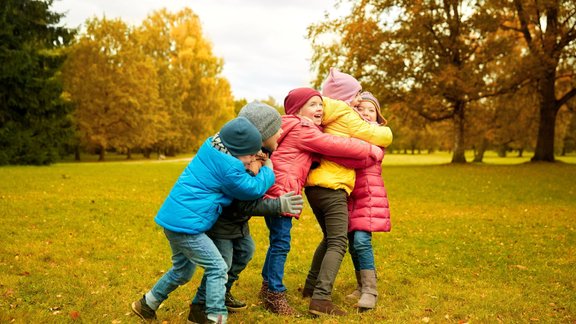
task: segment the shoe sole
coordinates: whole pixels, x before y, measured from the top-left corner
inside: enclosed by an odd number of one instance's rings
[[[247,304],[246,306],[240,307],[234,307],[226,306],[228,311],[231,312],[242,312],[247,309]]]
[[[309,310],[308,312],[312,315],[319,317],[320,316],[345,316],[348,314],[342,314],[328,313],[315,310]]]

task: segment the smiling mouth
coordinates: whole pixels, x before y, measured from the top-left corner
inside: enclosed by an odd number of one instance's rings
[[[322,118],[322,114],[316,114],[312,116],[314,116],[314,118],[322,119],[320,118]]]

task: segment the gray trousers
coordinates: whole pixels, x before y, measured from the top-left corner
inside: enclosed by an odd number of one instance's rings
[[[313,299],[324,300],[331,300],[331,294],[335,280],[347,248],[348,215],[347,202],[347,195],[345,191],[340,189],[336,190],[316,186],[305,188],[306,197],[323,232],[323,238],[316,249],[306,281],[305,288],[314,288]]]

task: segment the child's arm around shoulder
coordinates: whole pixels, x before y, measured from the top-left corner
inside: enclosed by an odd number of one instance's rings
[[[368,123],[361,118],[354,110],[350,109],[350,112],[342,116],[342,121],[348,127],[350,136],[367,141],[372,144],[382,147],[386,147],[392,143],[393,137],[391,129],[387,126],[376,125]]]
[[[372,147],[372,151],[369,157],[363,159],[345,158],[341,157],[329,156],[326,155],[322,157],[329,161],[334,162],[343,166],[350,169],[361,169],[366,168],[373,165],[377,163],[382,163],[383,158],[384,154],[383,150],[373,145]]]
[[[325,117],[323,120],[323,125],[327,125],[331,123],[335,123],[339,124],[340,128],[347,130],[348,134],[352,137],[360,139],[381,147],[386,147],[391,144],[393,137],[391,129],[389,127],[370,124],[363,120],[355,110],[345,103],[345,102],[324,97],[324,109]]]
[[[311,123],[305,124],[303,123],[300,133],[300,137],[298,143],[299,149],[313,153],[317,153],[326,156],[331,156],[355,159],[364,159],[372,156],[372,145],[359,139],[344,137],[322,132],[318,127]]]
[[[240,168],[230,168],[223,177],[223,184],[222,189],[225,194],[239,200],[255,200],[263,196],[266,192],[274,183],[275,179],[274,172],[269,167],[265,166],[259,170],[257,175],[253,176]]]

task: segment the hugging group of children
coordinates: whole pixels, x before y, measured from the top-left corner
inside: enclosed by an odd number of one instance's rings
[[[324,234],[314,253],[301,296],[310,299],[308,312],[314,315],[346,315],[345,311],[332,303],[332,289],[343,258],[348,248],[354,265],[358,287],[347,297],[355,300],[360,310],[374,309],[378,294],[372,239],[372,233],[390,231],[390,217],[388,201],[381,175],[381,166],[384,150],[392,141],[392,133],[381,114],[378,100],[368,92],[363,92],[360,83],[350,75],[332,69],[322,88],[322,94],[311,88],[298,88],[289,92],[284,101],[285,115],[281,116],[273,107],[257,102],[249,103],[213,137],[208,138],[180,176],[154,219],[164,230],[172,251],[172,266],[141,299],[132,303],[132,310],[144,320],[155,319],[157,309],[173,290],[189,281],[198,265],[204,269],[202,281],[190,306],[188,323],[226,323],[228,311],[241,311],[248,306],[231,294],[231,288],[254,255],[255,245],[250,233],[248,222],[251,216],[263,216],[269,232],[269,245],[262,271],[262,284],[258,295],[267,310],[280,315],[299,315],[286,298],[287,289],[283,282],[286,259],[291,247],[292,220],[299,217],[303,207],[302,190]]]

